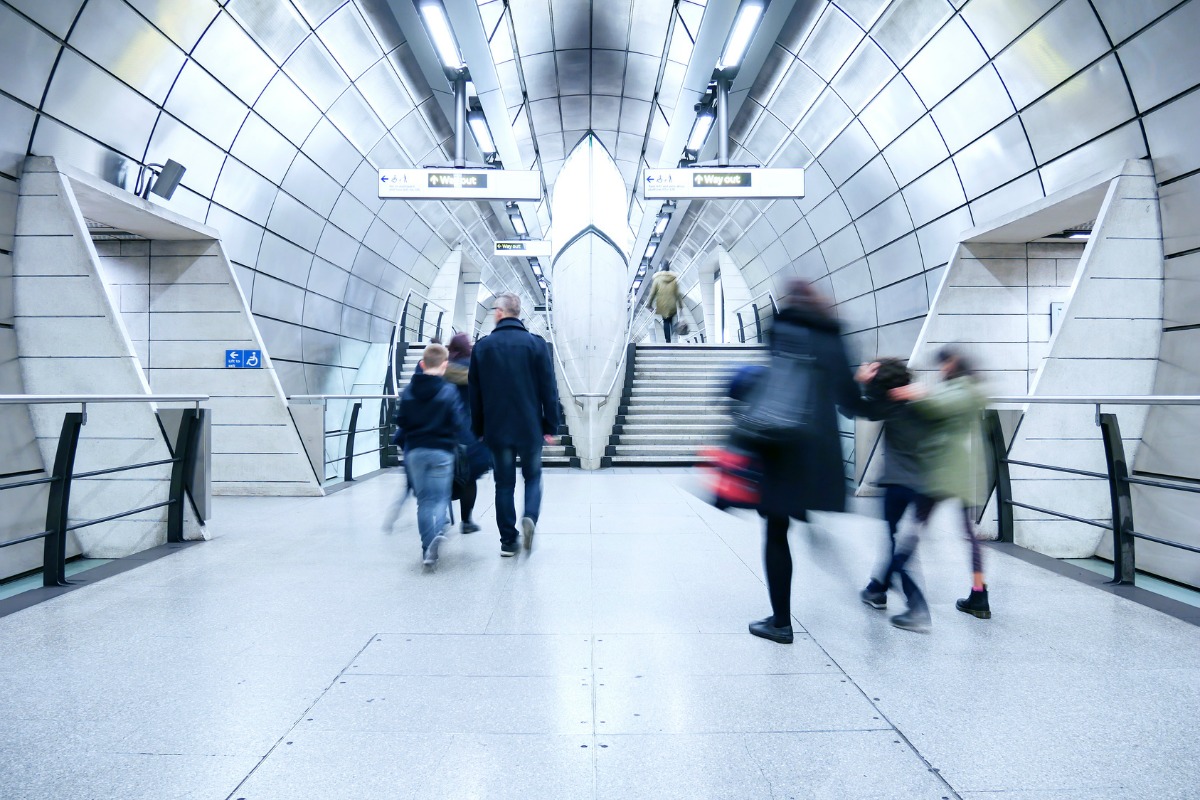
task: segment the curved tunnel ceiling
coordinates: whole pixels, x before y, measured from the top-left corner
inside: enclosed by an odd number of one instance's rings
[[[676,266],[695,272],[719,243],[727,247],[757,294],[795,275],[822,281],[860,338],[861,352],[903,352],[910,345],[958,233],[1127,158],[1153,157],[1161,187],[1169,274],[1183,274],[1200,256],[1200,153],[1192,141],[1200,123],[1200,54],[1190,39],[1200,27],[1200,0],[788,0],[790,11],[778,36],[754,43],[767,53],[733,122],[734,161],[808,168],[807,197],[799,202],[691,203],[666,232]],[[0,197],[8,198],[24,154],[52,155],[131,188],[140,164],[174,158],[189,168],[171,207],[221,230],[288,391],[337,391],[346,387],[370,342],[386,340],[405,292],[428,287],[444,255],[456,245],[482,267],[488,291],[532,287],[514,263],[489,259],[491,239],[512,234],[489,204],[381,203],[375,195],[374,168],[450,161],[451,128],[414,43],[397,21],[396,0],[0,0]],[[507,113],[514,159],[522,168],[542,168],[551,184],[564,156],[590,128],[605,142],[631,186],[643,164],[672,161],[695,101],[693,81],[716,61],[703,30],[715,16],[732,17],[735,0],[448,0],[448,6],[471,6],[496,74],[494,117]],[[632,195],[630,221],[643,246],[648,223]],[[11,250],[11,200],[5,213],[0,250]],[[1177,313],[1186,328],[1198,321]]]

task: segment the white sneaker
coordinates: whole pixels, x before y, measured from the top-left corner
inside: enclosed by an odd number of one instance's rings
[[[521,519],[521,524],[524,548],[527,551],[531,551],[534,535],[536,531],[536,524],[532,518],[526,516]]]
[[[438,552],[441,545],[446,539],[445,535],[438,534],[431,542],[429,546],[425,549],[424,554],[423,562],[425,566],[435,566],[438,560]]]

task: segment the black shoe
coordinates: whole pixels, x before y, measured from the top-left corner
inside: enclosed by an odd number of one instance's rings
[[[862,602],[876,609],[886,609],[887,603],[887,594],[886,590],[882,589],[876,581],[872,581],[869,585],[860,592],[860,597]]]
[[[749,632],[753,635],[779,643],[790,644],[795,640],[791,626],[780,627],[774,626],[774,617],[772,616],[749,624]]]
[[[961,611],[972,615],[981,619],[991,619],[991,613],[988,598],[988,592],[986,584],[980,592],[972,589],[968,598],[956,600],[956,608]]]
[[[921,633],[925,633],[929,632],[931,625],[931,620],[928,611],[916,611],[909,609],[908,611],[891,617],[890,621],[893,626],[910,631]]]
[[[477,532],[481,529],[479,525],[469,521],[465,521],[462,523],[461,530],[462,534],[469,534]]]
[[[518,551],[517,543],[514,540],[514,542],[501,543],[500,555],[503,557],[513,557],[517,555]]]

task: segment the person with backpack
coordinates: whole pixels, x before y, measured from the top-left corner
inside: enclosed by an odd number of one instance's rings
[[[448,363],[448,350],[440,344],[431,344],[424,349],[419,371],[412,379],[402,395],[396,421],[400,429],[406,467],[417,501],[417,516],[424,566],[433,567],[438,561],[440,548],[446,538],[444,532],[448,525],[456,447],[469,429],[466,413],[456,388],[444,379]]]
[[[464,432],[458,452],[452,496],[460,502],[461,531],[464,535],[480,531],[480,526],[471,520],[477,497],[477,480],[491,468],[491,457],[486,446],[468,432]],[[445,379],[457,389],[470,425],[469,369],[473,347],[470,337],[464,332],[453,335],[447,347],[449,358]]]
[[[665,342],[671,344],[675,318],[682,304],[682,294],[675,274],[671,272],[669,263],[664,262],[659,272],[653,277],[651,288],[647,297],[647,308],[653,308],[662,319]]]
[[[861,411],[861,396],[850,368],[840,326],[825,298],[808,281],[796,280],[790,284],[787,297],[768,338],[772,358],[768,369],[748,391],[742,422],[735,416],[735,435],[760,440],[750,443],[762,459],[762,476],[759,512],[766,520],[764,559],[772,615],[749,625],[750,634],[781,643],[793,643],[790,609],[792,562],[787,533],[792,518],[807,523],[809,511],[836,512],[845,511],[846,481],[837,415],[839,408],[850,417]],[[770,430],[775,429],[765,437],[754,433]]]
[[[910,567],[920,536],[913,530],[898,538],[899,523],[909,507],[923,508],[928,502],[918,458],[921,445],[926,437],[928,425],[912,404],[889,396],[890,390],[911,384],[912,376],[905,363],[897,358],[885,358],[860,367],[855,379],[863,385],[864,417],[883,423],[882,432],[884,447],[882,471],[876,483],[884,489],[883,510],[890,543],[882,572],[871,579],[859,595],[863,602],[876,609],[887,609],[887,592],[897,577],[907,600],[907,611],[892,617],[890,621],[895,627],[920,632],[928,631],[931,620],[927,602]]]

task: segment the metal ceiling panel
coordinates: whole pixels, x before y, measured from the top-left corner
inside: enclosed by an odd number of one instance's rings
[[[631,178],[636,175],[637,164],[644,139],[642,132],[630,133],[620,132],[618,136],[618,144],[615,159],[619,162],[623,161],[628,163],[628,167],[618,163],[626,183],[627,192]]]
[[[839,6],[847,14],[861,27],[865,30],[869,30],[874,22],[879,16],[883,8],[887,6],[890,0],[837,0]]]
[[[994,63],[1018,109],[1023,108],[1075,74],[1109,49],[1108,40],[1087,0],[1067,0],[996,58]]]
[[[993,57],[1030,27],[1056,4],[1059,0],[974,0],[963,10],[962,15],[985,49]],[[1057,41],[1045,43],[1050,47],[1057,46]]]
[[[236,17],[274,60],[281,65],[310,32],[310,28],[302,19],[290,3],[280,3],[275,0],[229,0],[227,10]]]
[[[619,122],[621,102],[621,97],[601,95],[593,95],[591,98],[592,128],[598,130],[615,131],[619,129]]]
[[[393,229],[380,219],[376,218],[370,227],[364,241],[364,245],[376,253],[385,255],[393,252],[400,240],[400,236]],[[374,280],[378,280],[377,276]]]
[[[831,272],[830,275],[835,301],[840,303],[871,292],[873,288],[870,272],[865,258],[861,258],[843,267]]]
[[[602,50],[592,50],[592,94],[622,95],[622,90],[626,53],[618,51]]]
[[[921,273],[924,268],[918,243],[914,232],[868,255],[868,264],[871,270],[874,287],[879,288],[892,284]]]
[[[422,158],[433,149],[435,142],[423,118],[419,112],[415,110],[407,115],[392,129],[392,133],[414,164],[423,164]]]
[[[833,81],[833,87],[853,111],[860,112],[888,81],[897,74],[897,69],[883,51],[869,38],[862,42]]]
[[[186,166],[187,171],[182,180],[183,185],[210,198],[225,159],[226,153],[168,114],[162,114],[158,120],[146,156],[147,162],[163,164],[169,159],[173,159]]]
[[[589,97],[584,96],[570,96],[560,98],[560,106],[564,127],[570,131],[587,131],[590,121],[590,106]],[[570,139],[582,134],[575,134],[566,138]]]
[[[800,49],[799,58],[827,82],[831,80],[863,38],[865,34],[855,23],[835,6],[830,4],[826,8],[812,34]]]
[[[673,3],[669,0],[634,0],[628,49],[632,53],[649,54],[656,58],[660,57],[665,48],[667,31],[669,26]]]
[[[378,178],[377,167],[364,159],[355,171],[345,188],[349,191],[375,214],[378,214],[386,201],[377,196]]]
[[[907,280],[879,290],[875,296],[879,325],[885,325],[896,322],[924,317],[929,309],[929,299],[926,283],[923,275],[919,275]]]
[[[896,0],[872,30],[872,36],[897,65],[903,66],[916,51],[941,25],[953,12],[953,7],[944,0]]]
[[[382,49],[359,12],[354,3],[347,3],[319,27],[317,33],[333,56],[350,78],[354,81],[383,57]]]
[[[225,162],[213,196],[214,201],[261,225],[265,225],[278,188],[246,166],[232,158],[228,158]]]
[[[1180,5],[1185,0],[1140,0],[1133,2],[1126,0],[1093,0],[1093,4],[1099,14],[1108,33],[1114,43],[1120,44],[1130,36],[1162,14]]]
[[[360,246],[359,241],[332,225],[325,225],[320,237],[316,250],[317,255],[326,260],[332,265],[348,270],[353,264]],[[327,296],[340,298],[340,294],[332,294],[327,291],[323,291]],[[310,277],[309,288],[314,288]]]
[[[61,39],[65,39],[70,28],[85,0],[8,0],[8,4],[20,11]],[[26,24],[22,22],[18,23],[7,19],[4,24]]]
[[[65,51],[55,71],[43,108],[47,113],[125,154],[140,160],[158,113],[158,109],[136,92],[71,51]]]
[[[780,241],[792,259],[797,258],[816,246],[816,240],[808,224],[801,220],[794,225],[781,235]]]
[[[303,332],[304,344],[304,353],[303,360],[319,364],[328,364],[336,362],[340,354],[339,340],[333,334],[340,331],[341,313],[341,302],[344,298],[345,288],[343,284],[343,292],[333,300],[312,292],[305,293],[302,320],[306,328]]]
[[[803,62],[793,59],[790,67],[770,101],[771,112],[791,129],[794,129],[804,115],[812,106],[825,86],[825,82]]]
[[[1195,45],[1196,32],[1200,29],[1200,4],[1193,2],[1180,8],[1121,48],[1119,53],[1139,108],[1146,110],[1194,86],[1200,71],[1200,50]]]
[[[660,59],[632,52],[628,56],[626,68],[624,90],[625,95],[647,101],[653,99]]]
[[[1146,116],[1143,121],[1154,158],[1155,174],[1158,181],[1166,181],[1200,168],[1200,148],[1196,148],[1196,132],[1200,130],[1200,92],[1193,92],[1182,97]]]
[[[1045,196],[1041,179],[1038,173],[1029,173],[981,197],[971,200],[970,206],[974,221],[981,226],[1013,211],[1035,202]]]
[[[291,0],[299,9],[311,26],[315,29],[336,9],[343,4],[346,0]]]
[[[952,162],[946,161],[904,189],[903,194],[914,224],[920,226],[937,218],[960,206],[964,205],[966,201],[959,178]]]
[[[651,103],[626,96],[621,102],[620,123],[620,130],[624,132],[633,133],[643,136],[648,126]]]
[[[0,96],[0,172],[12,176],[18,175],[23,161],[26,156],[29,141],[35,118],[35,112],[6,97]]]
[[[899,190],[889,166],[880,153],[843,185],[839,191],[851,215],[856,219]]]
[[[548,52],[554,50],[549,0],[511,0],[510,7],[519,47],[523,57],[534,54]]]
[[[791,228],[800,218],[800,211],[793,200],[779,200],[771,203],[765,213],[765,218],[769,223],[777,236]]]
[[[785,140],[782,146],[771,161],[771,166],[789,168],[807,168],[813,161],[812,155],[798,138],[790,134]],[[806,174],[806,181],[805,192],[809,191],[808,183]]]
[[[1014,117],[954,156],[954,160],[968,198],[976,198],[1035,168],[1032,154],[1019,119]]]
[[[835,270],[863,257],[864,250],[854,225],[849,225],[822,242],[819,246],[829,270]]]
[[[521,64],[524,74],[528,99],[534,101],[556,97],[558,93],[558,86],[555,55],[552,51],[522,57]]]
[[[1094,174],[1106,165],[1115,165],[1130,159],[1144,158],[1147,154],[1140,126],[1134,121],[1082,146],[1042,167],[1040,171],[1043,185],[1048,194],[1068,186],[1077,181]]]
[[[373,66],[354,83],[356,87],[387,128],[393,127],[401,118],[415,107],[407,92],[402,85],[390,62],[384,59]]]
[[[432,91],[416,60],[410,45],[406,43],[387,55],[400,78],[405,89],[416,104],[421,104],[432,96]]]
[[[990,64],[971,78],[935,108],[931,114],[951,152],[956,152],[981,135],[1013,115],[1015,110],[1006,90],[994,68]]]
[[[913,230],[913,224],[906,205],[901,195],[895,194],[857,220],[855,224],[865,251],[870,254],[896,241]]]
[[[592,12],[592,37],[591,47],[602,49],[626,50],[629,40],[629,26],[631,7],[631,0],[607,0],[599,4],[593,3]]]
[[[587,0],[552,0],[551,7],[555,45],[557,49],[584,48],[591,46],[591,3]]]
[[[879,147],[884,148],[925,113],[926,108],[902,74],[894,78],[872,102],[861,113],[860,120]]]
[[[1168,256],[1200,248],[1200,232],[1195,223],[1200,217],[1200,176],[1192,176],[1162,187],[1160,196],[1165,252]]]
[[[968,208],[963,207],[919,229],[917,233],[922,255],[927,268],[947,264],[962,236],[963,232],[974,226]]]
[[[562,133],[562,123],[558,101],[554,99],[535,101],[529,104],[531,123],[534,130],[539,138],[539,148],[541,138],[554,133]]]
[[[937,164],[945,160],[950,155],[930,117],[926,116],[883,151],[886,158],[899,185],[904,186]]]
[[[30,150],[35,153],[54,153],[56,157],[116,185],[132,191],[138,168],[138,164],[89,138],[85,137],[48,117],[44,116],[40,119]],[[0,177],[0,219],[4,218],[5,187],[12,187],[13,197],[15,201],[15,183]],[[10,249],[12,225],[7,227],[7,240],[4,226],[0,226],[0,248]]]
[[[71,45],[138,91],[161,105],[186,58],[177,46],[155,29],[121,0],[92,0],[84,9],[79,23],[71,35]],[[137,58],[130,58],[130,42],[137,42]],[[0,16],[0,26],[8,20]]]
[[[805,197],[798,201],[798,207],[807,215],[815,206],[831,194],[835,190],[832,182],[819,162],[814,162],[806,168],[805,179]]]
[[[328,118],[320,120],[304,145],[304,152],[336,180],[340,184],[345,184],[363,159],[363,154],[341,134]]]
[[[1022,115],[1035,156],[1040,165],[1099,135],[1133,117],[1135,113],[1116,57],[1111,55],[1104,60],[1072,79],[1049,95],[1025,110]]]
[[[796,129],[796,134],[813,155],[819,156],[829,144],[853,118],[853,114],[842,100],[831,89],[827,89],[809,111]]]
[[[222,245],[229,259],[245,265],[253,265],[256,261],[264,232],[263,228],[217,205],[212,205],[204,223],[219,230]]]
[[[837,184],[843,183],[866,164],[874,156],[879,152],[864,127],[855,119],[829,146],[822,155],[822,162],[830,178]]]
[[[269,230],[309,251],[316,249],[325,220],[285,192],[279,192],[274,201],[266,226]]]
[[[695,49],[695,43],[682,24],[677,24],[673,29],[667,51],[667,58],[681,64],[688,64]]]
[[[303,144],[320,118],[321,113],[294,84],[286,75],[280,72],[273,79],[253,108],[295,145]]]
[[[789,69],[796,60],[792,54],[782,47],[775,45],[770,50],[750,90],[749,98],[763,106],[767,105]]]
[[[836,191],[804,216],[818,242],[826,240],[851,222],[851,217],[840,195]]]
[[[226,87],[249,105],[253,104],[277,72],[277,67],[230,15],[221,13],[206,32],[193,52],[193,57]]]
[[[6,7],[0,5],[0,89],[34,107],[39,107],[60,48],[57,42],[20,18]]]
[[[369,152],[388,132],[374,112],[359,93],[352,86],[333,105],[328,112],[328,116],[346,138],[350,140],[361,153]]]
[[[585,95],[590,91],[591,83],[591,64],[590,51],[585,49],[561,50],[555,54],[557,64],[559,90],[562,95]]]
[[[341,193],[341,186],[315,164],[305,153],[301,151],[294,160],[281,186],[287,191],[317,212],[328,217]],[[354,233],[352,229],[342,226],[347,232]]]
[[[283,68],[303,92],[322,110],[327,110],[348,86],[348,80],[319,39],[314,34],[304,41],[284,64]]]
[[[960,17],[953,17],[912,60],[904,69],[904,74],[927,107],[931,107],[945,97],[956,88],[973,72],[988,61],[987,55]]]

